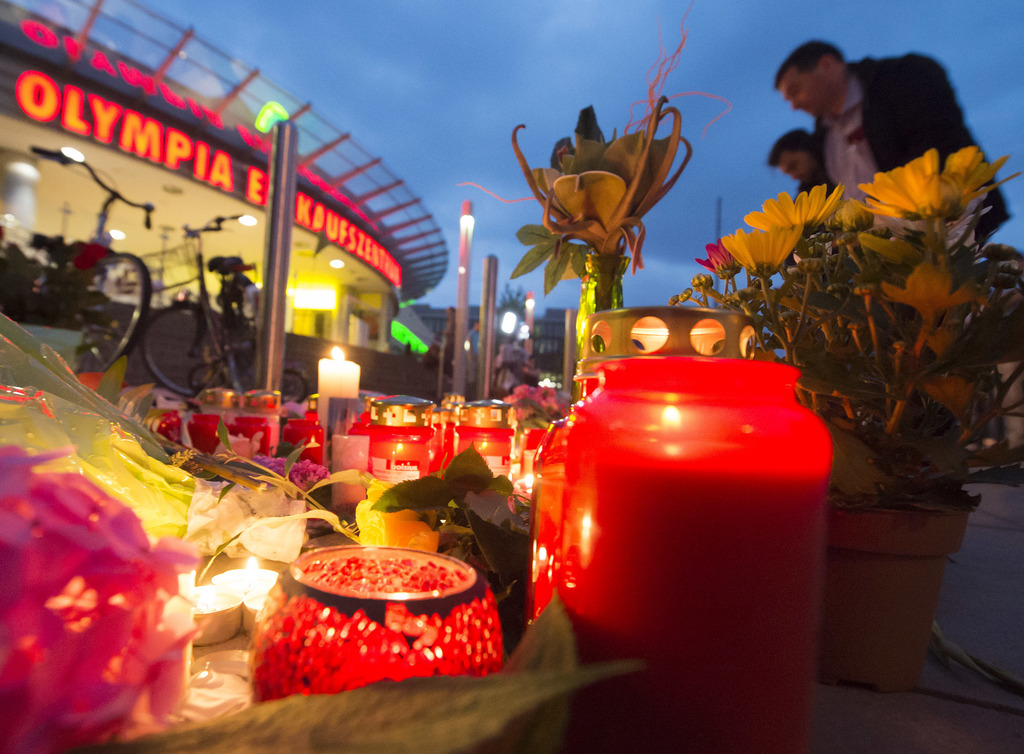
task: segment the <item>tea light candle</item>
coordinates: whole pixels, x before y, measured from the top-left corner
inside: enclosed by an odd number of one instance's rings
[[[256,592],[246,595],[243,601],[243,628],[246,632],[251,634],[255,625],[255,621],[267,598],[267,593],[259,593]]]
[[[241,627],[242,615],[242,594],[236,590],[220,585],[197,586],[193,591],[196,621],[202,631],[194,640],[195,646],[203,646],[221,643],[235,636]]]
[[[340,348],[334,347],[332,351],[332,358],[318,360],[318,420],[327,438],[344,432],[345,426],[335,426],[344,423],[349,399],[359,398],[360,366],[353,362],[345,360],[344,354]]]
[[[254,593],[261,594],[266,594],[276,582],[279,574],[274,570],[258,568],[255,558],[249,558],[246,568],[229,570],[213,576],[212,581],[214,585],[232,589],[239,592],[244,596]]]

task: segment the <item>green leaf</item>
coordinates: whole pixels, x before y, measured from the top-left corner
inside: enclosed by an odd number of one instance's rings
[[[525,578],[531,559],[531,545],[528,533],[510,530],[487,521],[471,510],[466,510],[467,517],[481,551],[488,565],[488,570],[498,574],[501,583],[507,585],[516,580]]]
[[[582,280],[587,274],[586,263],[587,251],[587,247],[577,244],[563,244],[563,252],[568,248],[570,251],[570,263],[573,271],[576,277]]]
[[[488,488],[494,476],[493,472],[473,445],[472,445],[456,456],[443,471],[443,478],[450,486],[456,494],[457,499],[461,500],[467,491],[478,493]]]
[[[330,695],[293,696],[282,700],[261,703],[210,722],[182,726],[171,731],[123,743],[107,744],[80,751],[133,752],[140,754],[214,752],[221,754],[255,754],[294,751],[375,754],[449,754],[471,751],[488,742],[503,740],[508,724],[544,702],[606,678],[636,670],[638,664],[624,661],[579,667],[575,669],[493,674],[482,678],[462,677],[415,678],[398,683],[382,682],[356,690]],[[555,752],[557,747],[534,751]]]
[[[122,355],[109,367],[103,375],[97,387],[97,393],[111,404],[117,405],[118,401],[118,396],[124,381],[127,363],[127,357]]]
[[[513,271],[510,277],[514,279],[522,275],[529,273],[538,267],[546,260],[553,255],[557,247],[558,241],[557,237],[551,235],[549,238],[539,243],[527,252],[519,262]]]
[[[216,433],[218,438],[230,454],[234,453],[231,444],[228,429],[222,417],[218,423]]]
[[[548,295],[562,278],[569,264],[571,255],[568,250],[563,248],[561,252],[549,260],[545,270],[544,280],[545,290],[545,295]]]
[[[521,227],[516,234],[517,239],[525,246],[533,246],[544,243],[557,238],[554,234],[542,225],[528,224]]]
[[[444,508],[453,498],[453,488],[445,481],[435,476],[427,476],[418,479],[401,482],[386,490],[372,507],[373,510],[388,512],[405,509],[420,510]]]

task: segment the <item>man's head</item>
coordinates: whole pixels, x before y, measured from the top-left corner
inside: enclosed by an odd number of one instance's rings
[[[802,129],[795,129],[784,134],[775,142],[770,151],[767,163],[772,167],[776,167],[795,180],[802,183],[809,183],[816,180],[820,171],[820,162],[817,145],[812,134]]]
[[[830,115],[838,115],[845,100],[847,75],[846,65],[841,52],[833,45],[818,41],[810,41],[795,49],[780,66],[775,77],[775,87],[791,105],[793,109],[802,110],[817,118]]]

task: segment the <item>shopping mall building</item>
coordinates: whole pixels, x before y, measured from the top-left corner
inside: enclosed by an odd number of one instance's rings
[[[258,283],[264,256],[269,157],[273,122],[284,117],[293,122],[298,138],[295,217],[289,266],[287,331],[388,352],[408,332],[394,322],[401,304],[422,297],[445,275],[449,253],[439,227],[419,198],[374,155],[365,151],[351,134],[327,122],[304,102],[221,50],[134,0],[59,0],[0,2],[0,168],[2,172],[4,229],[9,240],[34,232],[85,240],[92,236],[106,195],[81,166],[42,159],[31,149],[76,148],[102,177],[130,201],[153,204],[152,229],[146,230],[142,211],[115,203],[106,227],[125,233],[112,247],[144,258],[158,288],[157,306],[194,274],[194,258],[183,244],[184,227],[198,228],[214,218],[251,214],[262,221],[252,228],[229,222],[220,233],[204,234],[204,256],[235,255],[258,266],[254,276]]]

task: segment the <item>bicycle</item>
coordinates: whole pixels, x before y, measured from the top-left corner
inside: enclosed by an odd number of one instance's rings
[[[145,228],[150,229],[153,204],[132,202],[102,180],[93,167],[83,160],[75,159],[61,152],[32,146],[31,151],[43,158],[55,161],[65,166],[80,165],[85,168],[92,179],[107,195],[97,216],[97,225],[90,242],[107,250],[95,263],[90,290],[96,293],[95,300],[80,311],[82,338],[75,361],[75,372],[104,372],[122,356],[128,354],[138,342],[150,308],[152,285],[147,266],[136,255],[110,250],[111,237],[106,228],[110,209],[116,200],[145,212]],[[64,238],[35,234],[31,244],[36,249],[51,253],[57,244],[64,245]]]
[[[142,352],[147,368],[160,385],[182,396],[191,397],[209,387],[229,387],[239,392],[251,389],[254,381],[258,289],[245,273],[255,268],[238,258],[217,256],[204,263],[201,234],[223,230],[223,223],[243,216],[215,217],[201,228],[184,227],[186,244],[195,244],[191,255],[196,276],[168,288],[198,283],[198,296],[195,300],[188,289],[183,289],[171,306],[151,313],[142,341]],[[309,396],[306,380],[300,371],[285,368],[282,379],[282,399],[300,401]],[[206,270],[220,277],[220,290],[212,301],[206,279]]]

